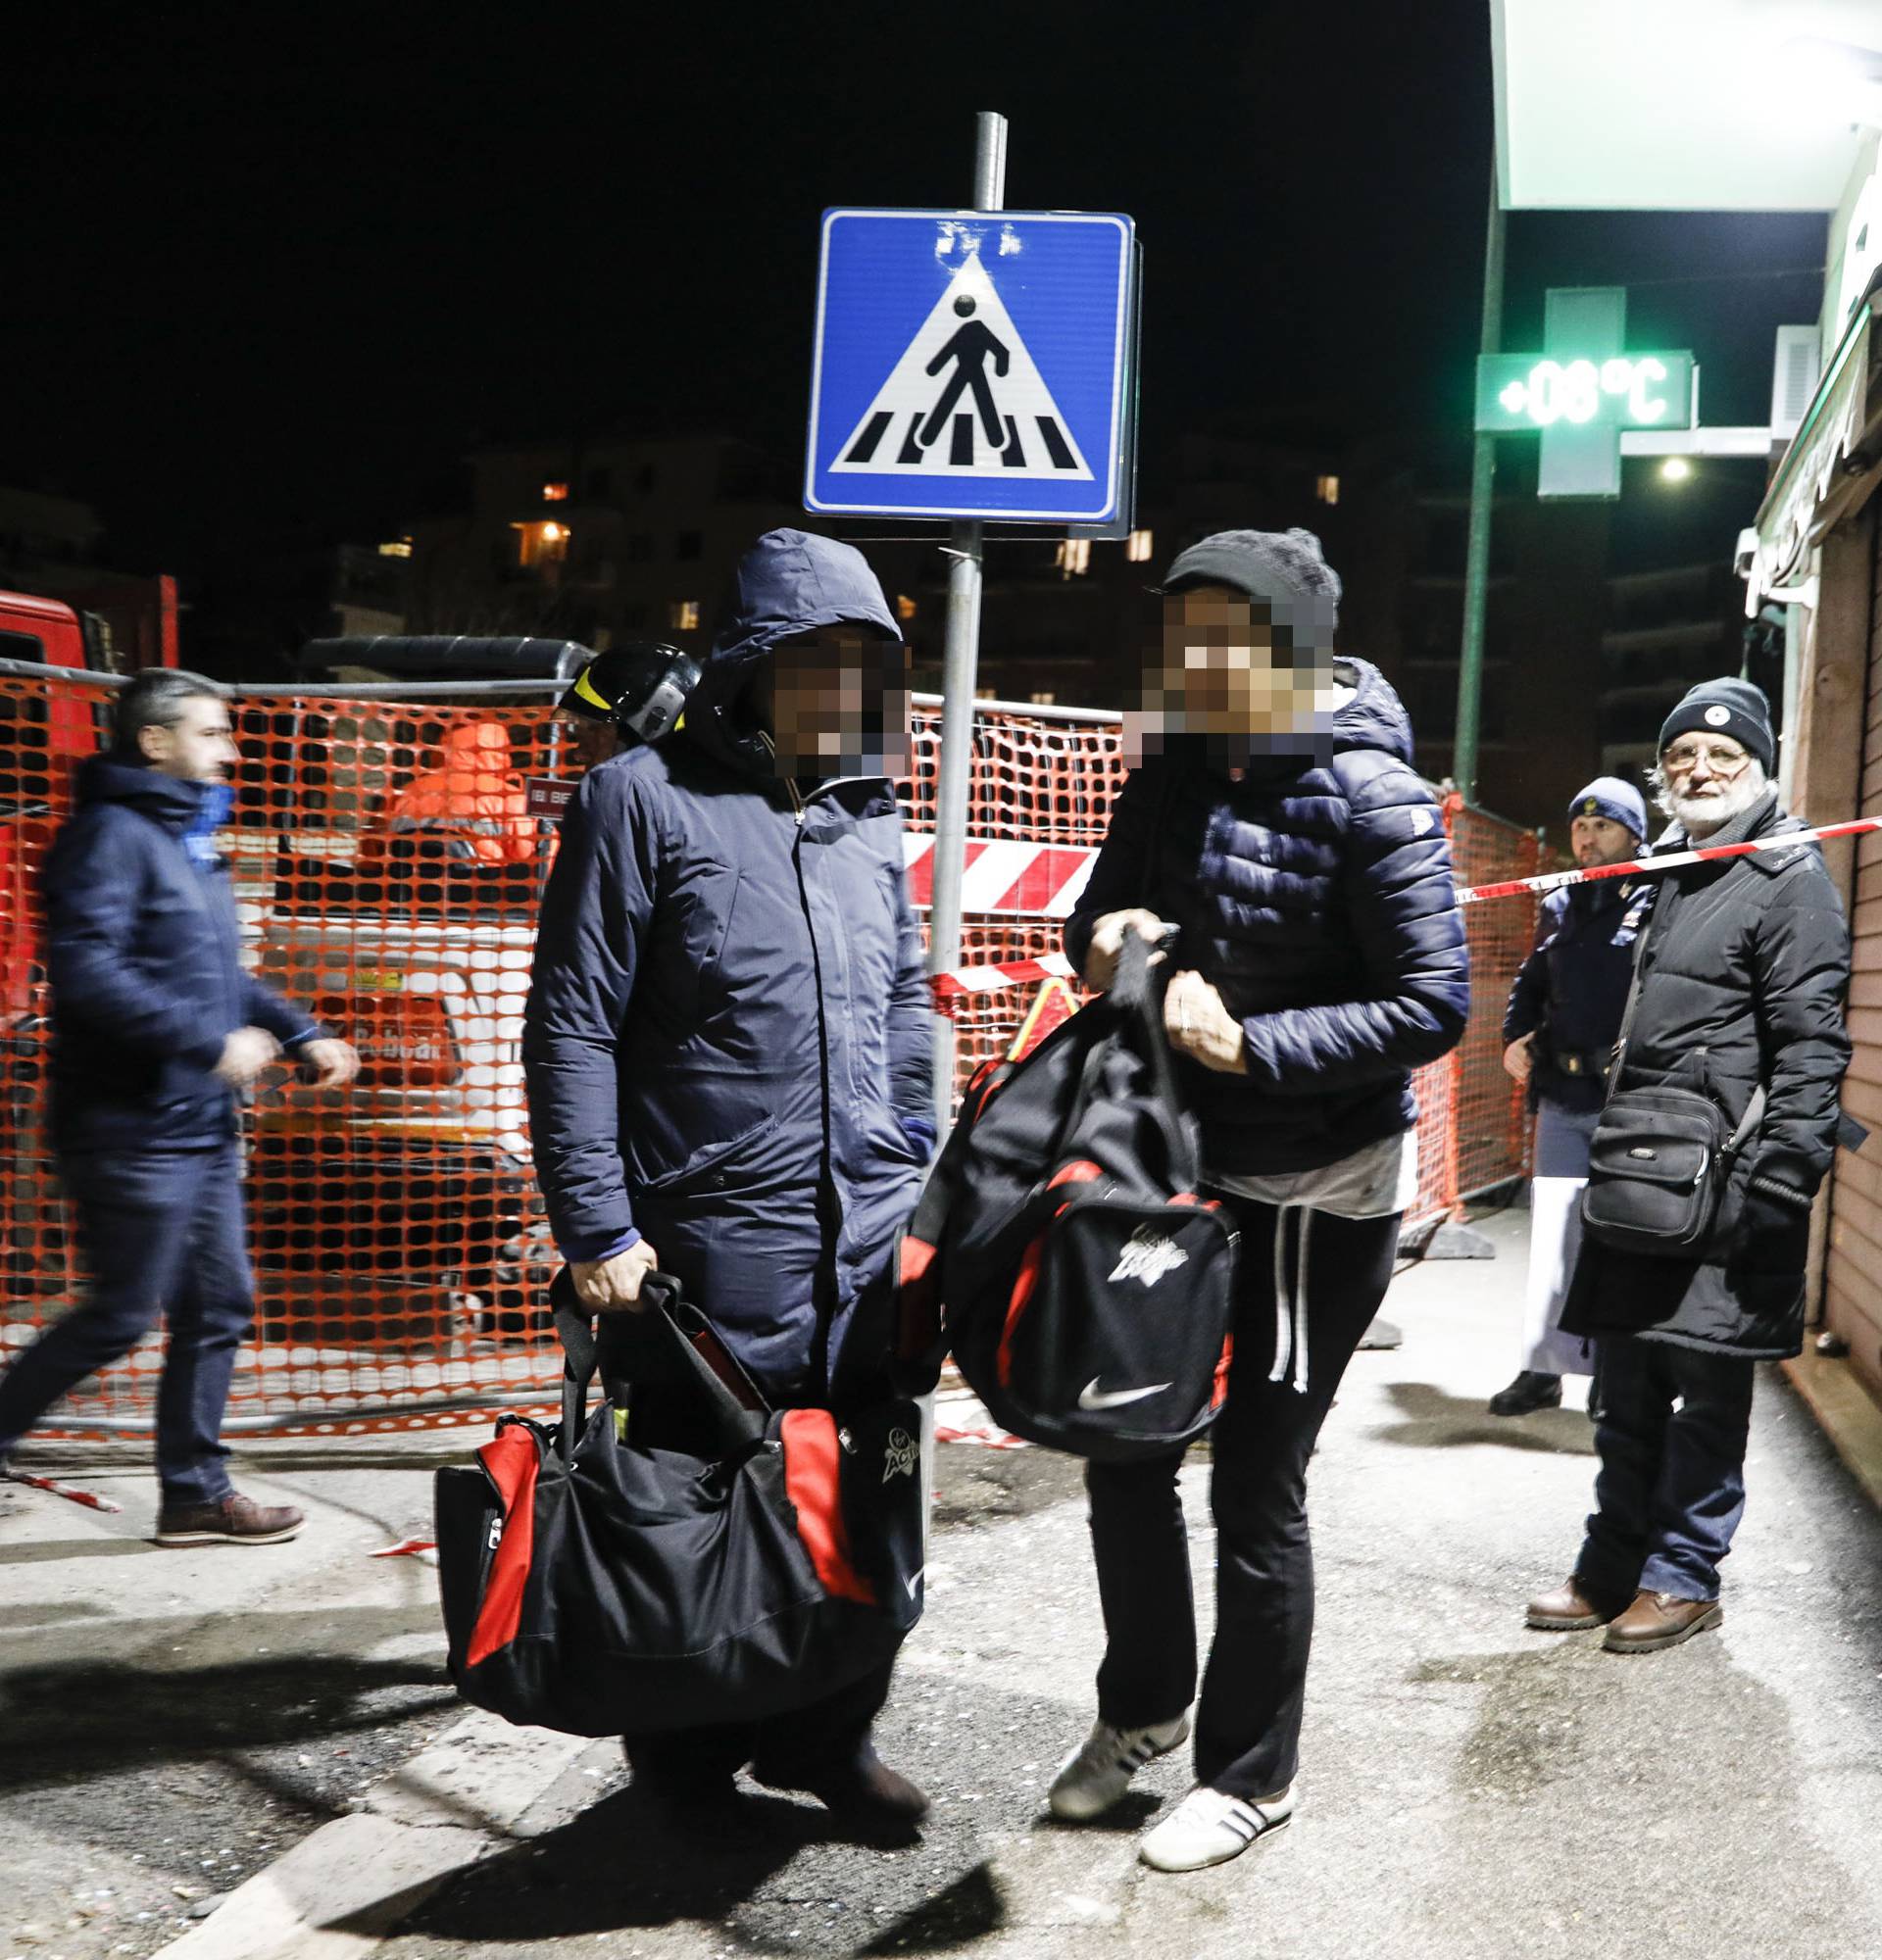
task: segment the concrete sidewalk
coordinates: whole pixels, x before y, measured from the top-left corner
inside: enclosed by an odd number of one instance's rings
[[[1088,1725],[1100,1631],[1076,1466],[1037,1451],[942,1450],[929,1613],[910,1644],[881,1741],[938,1799],[920,1845],[892,1854],[828,1840],[817,1808],[754,1792],[751,1828],[733,1843],[677,1843],[636,1809],[610,1744],[576,1747],[537,1791],[520,1792],[489,1855],[436,1890],[382,1942],[370,1916],[289,1951],[377,1953],[381,1960],[495,1960],[495,1956],[913,1953],[941,1948],[1040,1960],[1111,1951],[1157,1956],[1505,1956],[1539,1943],[1576,1954],[1671,1943],[1718,1957],[1882,1952],[1875,1819],[1882,1814],[1882,1527],[1775,1370],[1759,1381],[1747,1519],[1728,1572],[1724,1629],[1659,1657],[1606,1656],[1594,1636],[1537,1636],[1521,1627],[1522,1601],[1571,1562],[1594,1470],[1587,1422],[1574,1410],[1498,1423],[1482,1403],[1511,1374],[1526,1212],[1489,1220],[1496,1260],[1412,1267],[1393,1290],[1406,1347],[1355,1358],[1312,1471],[1320,1605],[1297,1824],[1233,1865],[1182,1880],[1135,1864],[1136,1833],[1187,1785],[1180,1757],[1153,1766],[1116,1819],[1075,1832],[1040,1822],[1051,1770]],[[392,1654],[434,1670],[428,1573],[371,1564],[351,1550],[307,1584],[335,1586],[324,1665],[360,1665],[357,1615],[378,1586],[395,1589]],[[94,1758],[6,1802],[4,1867],[23,1855],[11,1825],[51,1794],[71,1809],[81,1782],[96,1819],[149,1799]],[[389,1452],[366,1477],[387,1537],[417,1522],[423,1467]],[[230,1554],[202,1581],[225,1589],[224,1638],[264,1642],[269,1614],[309,1611],[270,1592],[253,1618],[233,1613],[254,1554]],[[62,1560],[28,1560],[9,1570],[7,1623],[58,1603],[43,1592]],[[1186,1473],[1202,1601],[1212,1564],[1205,1459]],[[89,1610],[58,1624],[68,1648],[134,1639]],[[0,1955],[125,1951],[74,1936],[8,1947],[0,1913]],[[300,1888],[318,1887],[325,1832],[301,1846]],[[0,1561],[23,1540],[18,1500],[0,1527]],[[292,1471],[268,1488],[312,1488],[320,1472]],[[137,1745],[136,1712],[120,1703],[128,1749]]]
[[[288,1545],[163,1550],[152,1544],[158,1495],[145,1446],[47,1445],[22,1451],[22,1467],[71,1479],[124,1506],[111,1515],[15,1485],[0,1485],[0,1954],[74,1960],[153,1952],[300,1838],[336,1817],[463,1712],[442,1671],[433,1572],[411,1559],[372,1560],[368,1553],[427,1525],[431,1463],[463,1457],[469,1437],[388,1440],[357,1440],[350,1447],[298,1440],[244,1450],[233,1464],[239,1487],[268,1501],[297,1502],[310,1514],[307,1531]]]

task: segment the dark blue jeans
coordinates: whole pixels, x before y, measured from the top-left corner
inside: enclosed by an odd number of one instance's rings
[[[213,1150],[73,1155],[61,1164],[93,1282],[91,1296],[48,1329],[0,1381],[0,1457],[30,1430],[52,1405],[82,1380],[124,1357],[162,1317],[170,1336],[157,1405],[156,1454],[165,1498],[174,1504],[217,1501],[230,1491],[220,1431],[238,1346],[254,1314],[253,1281],[247,1257],[238,1153],[233,1144]]]
[[[1598,1342],[1604,1411],[1595,1433],[1601,1465],[1596,1484],[1596,1502],[1575,1573],[1585,1592],[1608,1601],[1625,1601],[1641,1591],[1710,1600],[1719,1594],[1718,1566],[1727,1554],[1745,1505],[1743,1469],[1753,1400],[1755,1364],[1749,1360],[1630,1337]]]

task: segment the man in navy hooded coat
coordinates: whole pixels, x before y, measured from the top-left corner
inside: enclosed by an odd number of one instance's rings
[[[784,528],[763,536],[739,564],[732,604],[673,740],[635,748],[589,771],[565,815],[559,860],[545,895],[524,1045],[535,1160],[553,1230],[585,1305],[599,1311],[634,1310],[646,1270],[673,1273],[772,1406],[826,1405],[870,1389],[889,1346],[895,1238],[912,1210],[932,1144],[931,1011],[917,926],[907,898],[899,808],[886,770],[900,768],[906,717],[901,638],[873,573],[852,546]],[[867,1734],[888,1690],[886,1670],[822,1704],[760,1726],[625,1741],[638,1781],[678,1801],[718,1800],[748,1759],[763,1782],[813,1790],[833,1808],[915,1818],[926,1799],[876,1760]]]

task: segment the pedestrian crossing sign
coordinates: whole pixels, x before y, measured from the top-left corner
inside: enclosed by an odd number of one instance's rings
[[[1111,526],[1129,516],[1136,318],[1136,255],[1132,220],[1117,214],[968,213],[838,209],[824,214],[805,496],[808,511]]]

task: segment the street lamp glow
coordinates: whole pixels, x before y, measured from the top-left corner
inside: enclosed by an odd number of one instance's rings
[[[1686,482],[1693,474],[1692,465],[1684,456],[1669,456],[1660,465],[1659,475],[1663,481],[1676,484]]]

